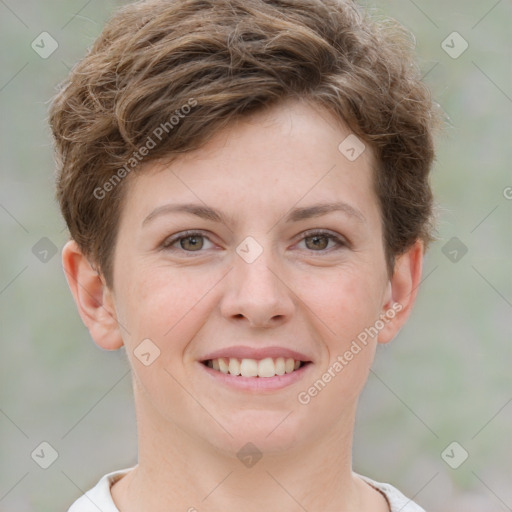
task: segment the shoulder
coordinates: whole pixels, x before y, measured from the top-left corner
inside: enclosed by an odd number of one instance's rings
[[[98,512],[99,509],[103,512],[119,512],[112,498],[110,490],[111,486],[120,478],[133,469],[133,467],[128,468],[112,472],[105,475],[99,480],[97,484],[74,502],[68,510],[68,512]]]
[[[388,501],[390,506],[391,512],[424,512],[426,511],[413,501],[402,494],[400,491],[390,484],[386,483],[377,482],[367,477],[357,474],[356,475],[360,478],[379,491],[384,494]]]

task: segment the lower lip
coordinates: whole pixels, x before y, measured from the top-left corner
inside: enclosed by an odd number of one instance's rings
[[[200,367],[212,378],[217,382],[228,387],[242,390],[262,392],[263,391],[273,391],[282,389],[295,383],[304,377],[309,371],[313,363],[309,363],[290,373],[279,376],[269,377],[251,377],[235,376],[212,369],[199,362]]]

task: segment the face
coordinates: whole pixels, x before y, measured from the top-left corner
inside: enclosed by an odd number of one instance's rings
[[[337,147],[351,133],[318,107],[305,103],[287,102],[264,113],[258,113],[217,134],[206,147],[183,156],[166,166],[150,163],[142,173],[130,177],[114,254],[112,302],[119,324],[125,327],[120,333],[133,369],[137,406],[156,429],[178,428],[196,441],[233,453],[249,441],[268,453],[303,447],[323,436],[334,436],[353,420],[357,398],[367,378],[382,323],[391,330],[391,286],[387,274],[378,201],[372,186],[373,155],[368,147],[355,161],[348,160]]]

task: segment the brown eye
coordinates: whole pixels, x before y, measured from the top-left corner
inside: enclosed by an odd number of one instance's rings
[[[209,249],[214,246],[207,236],[200,232],[189,231],[191,232],[183,232],[168,238],[162,243],[161,248],[170,252],[183,254],[195,252],[204,252],[204,250]],[[207,242],[205,246],[205,241]]]
[[[179,239],[181,248],[188,251],[194,251],[202,249],[204,242],[202,235],[192,235]]]
[[[305,237],[306,245],[308,249],[317,250],[323,250],[327,248],[329,241],[329,237],[325,235],[315,235],[311,236]],[[307,243],[309,239],[312,243]]]
[[[349,245],[345,239],[332,233],[323,231],[310,231],[303,234],[304,235],[301,241],[303,242],[307,250],[322,254],[323,253],[327,254],[339,249],[349,247]],[[333,246],[329,248],[329,242],[333,242]]]

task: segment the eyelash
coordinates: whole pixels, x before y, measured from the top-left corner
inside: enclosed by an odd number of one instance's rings
[[[166,239],[161,245],[161,249],[168,251],[179,251],[191,256],[195,253],[203,252],[202,250],[194,251],[190,251],[180,248],[173,248],[172,245],[181,240],[191,237],[200,237],[205,238],[211,242],[211,241],[202,231],[186,231]],[[311,238],[315,236],[321,236],[333,241],[337,244],[337,247],[329,249],[318,250],[318,251],[306,249],[313,253],[329,253],[334,250],[338,250],[349,246],[348,242],[344,239],[330,232],[323,230],[311,230],[303,233],[303,237],[298,241],[301,242],[307,238]]]

